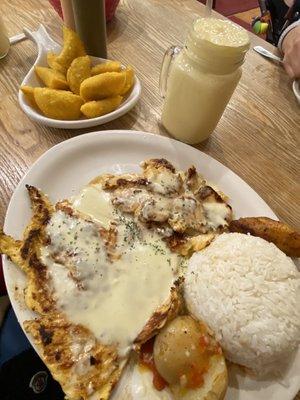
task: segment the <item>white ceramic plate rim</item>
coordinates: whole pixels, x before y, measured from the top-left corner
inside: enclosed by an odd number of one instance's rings
[[[298,80],[294,80],[292,85],[295,96],[299,103],[300,105],[300,79],[296,79]]]
[[[242,204],[245,200],[245,208],[254,203],[258,213],[239,212],[237,217],[249,215],[264,215],[274,219],[276,216],[263,200],[259,197],[257,193],[233,172],[211,157],[190,146],[169,138],[138,131],[115,131],[94,132],[67,140],[51,148],[38,159],[32,166],[20,182],[15,190],[8,207],[4,227],[5,232],[19,238],[28,218],[29,203],[25,189],[25,184],[35,185],[41,182],[41,176],[46,183],[51,171],[51,164],[78,151],[79,155],[88,149],[92,150],[95,146],[99,146],[102,151],[104,145],[109,145],[111,149],[110,160],[110,165],[120,167],[118,160],[124,157],[127,161],[122,168],[129,169],[136,168],[137,162],[134,158],[141,161],[147,157],[160,157],[164,156],[174,163],[176,167],[185,168],[193,163],[200,171],[206,168],[209,173],[203,175],[211,179],[215,175],[214,182],[227,194],[231,196],[234,210],[238,204],[234,196],[240,196],[243,192]],[[34,316],[15,298],[13,287],[16,274],[21,272],[5,256],[3,260],[4,274],[11,301],[18,319],[21,324],[23,320]],[[271,382],[267,389],[263,388],[259,393],[255,392],[252,398],[251,393],[254,389],[234,391],[230,390],[225,399],[232,400],[265,399],[267,394],[265,390],[275,387],[279,390],[279,383]],[[276,397],[276,399],[292,400],[299,390],[300,382],[293,382],[292,387],[283,388],[284,397]],[[101,165],[102,161],[98,160],[102,170],[93,168],[90,179],[98,173],[104,173],[109,164]],[[79,182],[69,183],[69,189],[74,186],[78,189],[83,185]],[[229,183],[233,181],[235,185],[225,188],[224,183]],[[24,207],[24,211],[19,220],[20,208]],[[158,149],[152,154],[147,153],[153,148]],[[300,353],[296,356],[298,365]],[[124,146],[124,142],[128,144],[128,150]],[[80,169],[80,159],[76,159]],[[67,193],[63,193],[60,197],[65,197]],[[63,174],[60,178],[64,182]],[[134,155],[131,159],[131,151]],[[25,283],[25,277],[21,278]],[[142,147],[143,152],[139,154]],[[57,197],[51,200],[58,200]]]

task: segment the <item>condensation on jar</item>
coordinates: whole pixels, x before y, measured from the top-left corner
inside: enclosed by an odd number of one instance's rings
[[[249,37],[246,31],[227,20],[222,20],[214,18],[201,18],[196,20],[189,34],[183,49],[173,48],[166,53],[162,69],[161,82],[165,82],[165,99],[162,114],[162,123],[171,135],[180,140],[192,144],[198,143],[208,138],[217,125],[242,75],[241,67],[244,61],[246,52],[249,48]],[[170,67],[166,66],[169,62]]]

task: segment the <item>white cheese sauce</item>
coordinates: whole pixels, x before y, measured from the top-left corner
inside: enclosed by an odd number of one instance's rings
[[[47,226],[46,231],[51,241],[41,252],[42,261],[48,268],[53,284],[57,305],[66,315],[71,322],[81,324],[89,329],[103,344],[115,344],[121,355],[125,355],[130,349],[134,340],[142,330],[154,311],[169,298],[171,288],[176,277],[181,257],[171,252],[157,233],[136,224],[131,216],[125,216],[114,209],[110,202],[110,197],[99,188],[84,188],[80,195],[73,200],[73,207],[95,219],[96,223],[89,222],[66,214],[62,211],[56,211]],[[112,220],[117,233],[117,239],[114,251],[116,256],[112,261],[107,252],[107,244],[103,238],[101,224],[107,229]]]
[[[110,202],[110,194],[94,186],[89,185],[83,189],[79,196],[75,197],[73,201],[73,205],[77,210],[86,214],[93,218],[96,221],[100,222],[104,228],[109,228],[110,222],[113,218],[113,208]]]
[[[216,229],[221,226],[222,227],[228,225],[227,220],[231,214],[231,211],[229,207],[226,203],[212,202],[203,202],[203,207],[207,223],[209,227]]]
[[[152,170],[148,170],[146,176],[149,182],[150,182],[149,187],[152,190],[157,193],[165,195],[175,192],[179,191],[182,183],[179,175],[167,169],[160,171],[153,169]]]
[[[173,229],[179,228],[174,222],[179,221],[183,231],[188,228],[193,228],[201,232],[210,229],[216,230],[221,226],[223,227],[228,225],[227,221],[230,217],[231,211],[225,202],[199,202],[193,193],[186,191],[186,195],[180,195],[180,197],[168,197],[142,189],[129,188],[122,191],[117,191],[112,194],[113,203],[120,210],[126,213],[134,213],[142,221],[152,221],[160,223],[169,222]]]

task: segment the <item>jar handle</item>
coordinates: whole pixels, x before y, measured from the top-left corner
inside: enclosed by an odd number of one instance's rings
[[[175,57],[181,52],[182,48],[183,47],[177,46],[172,46],[167,49],[167,50],[164,55],[161,68],[160,74],[159,85],[160,95],[164,98],[166,94],[168,77],[169,76],[169,72],[171,65],[173,62]]]

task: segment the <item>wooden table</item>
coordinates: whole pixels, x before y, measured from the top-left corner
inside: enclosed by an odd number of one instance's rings
[[[250,49],[245,63],[243,77],[219,124],[214,133],[208,141],[196,147],[215,158],[238,174],[260,194],[278,216],[282,220],[300,229],[300,185],[299,181],[300,117],[300,109],[291,90],[291,82],[281,67],[263,58]],[[128,129],[143,130],[163,135],[168,135],[159,123],[162,103],[158,90],[159,71],[164,52],[171,44],[182,44],[194,19],[203,13],[203,6],[195,0],[122,0],[115,19],[108,26],[109,57],[121,60],[125,64],[133,65],[143,85],[142,97],[138,104],[130,113],[119,119],[103,126],[98,129]],[[68,131],[48,128],[34,123],[23,113],[18,104],[17,96],[19,84],[35,60],[36,50],[32,42],[26,41],[14,45],[5,59],[0,61],[0,136],[1,140],[0,157],[0,225],[2,224],[11,194],[21,178],[36,159],[53,145],[71,137],[93,130]],[[18,34],[24,26],[35,31],[39,23],[43,23],[56,40],[61,41],[61,21],[46,1],[32,0],[2,0],[0,8],[10,35]],[[273,51],[276,49],[251,34],[252,45],[261,44]]]

